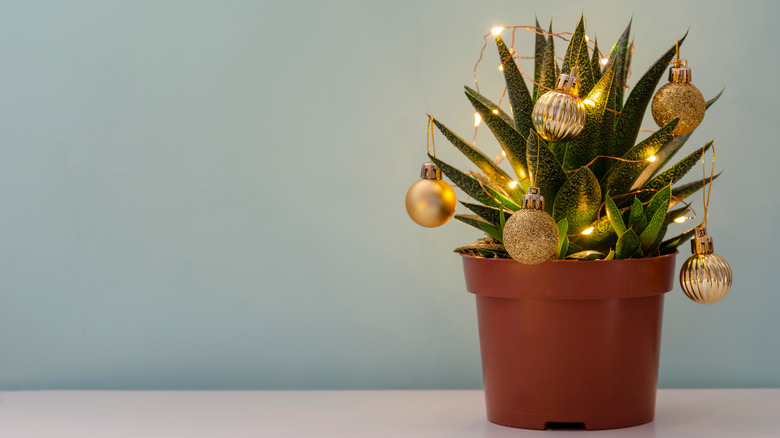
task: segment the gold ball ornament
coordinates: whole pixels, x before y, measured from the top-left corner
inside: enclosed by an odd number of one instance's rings
[[[676,118],[680,119],[672,134],[679,135],[690,133],[701,123],[705,115],[706,105],[704,97],[697,87],[691,84],[691,69],[687,67],[687,61],[683,59],[675,60],[675,66],[670,69],[669,76],[669,82],[659,89],[652,101],[651,109],[654,120],[661,128]]]
[[[441,171],[433,162],[423,163],[421,179],[414,183],[407,192],[405,202],[407,212],[411,219],[418,224],[425,227],[438,227],[449,221],[455,213],[457,202],[455,193],[449,184],[441,180]]]
[[[558,228],[551,216],[544,211],[544,198],[539,193],[539,189],[531,186],[528,194],[523,196],[523,208],[517,211],[506,221],[503,233],[503,243],[510,256],[515,260],[524,264],[537,264],[548,260],[554,256],[558,246]]]
[[[573,75],[561,74],[554,90],[549,91],[538,98],[532,112],[532,120],[534,128],[541,137],[550,142],[563,142],[571,140],[581,133],[584,128],[586,120],[586,112],[584,104],[577,96],[579,86],[577,77]]]
[[[684,262],[680,274],[680,283],[686,296],[695,302],[702,304],[711,304],[722,300],[728,293],[732,283],[732,272],[730,266],[724,258],[714,253],[712,238],[706,234],[706,229],[698,226],[695,230],[696,235],[691,242],[693,255]]]

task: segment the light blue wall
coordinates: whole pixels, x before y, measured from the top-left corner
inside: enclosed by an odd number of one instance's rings
[[[0,21],[0,389],[87,388],[177,389],[346,388],[475,388],[481,381],[473,297],[465,292],[459,260],[450,250],[479,236],[456,222],[432,231],[415,226],[406,216],[402,199],[424,159],[427,111],[469,136],[473,114],[460,88],[470,82],[484,33],[497,24],[532,24],[535,11],[544,23],[554,13],[556,30],[571,30],[581,11],[587,15],[590,34],[608,48],[634,13],[635,78],[691,26],[684,52],[694,70],[694,81],[708,98],[729,86],[690,143],[716,139],[718,167],[726,170],[713,192],[710,227],[718,252],[729,260],[736,275],[731,294],[724,303],[706,308],[687,301],[678,288],[667,298],[660,384],[667,387],[780,386],[780,294],[776,285],[777,243],[778,90],[777,85],[780,5],[771,1],[566,1],[526,2],[514,0],[479,3],[470,1],[304,2],[115,2],[57,1],[3,2]],[[490,47],[480,73],[482,90],[494,97],[501,92],[496,56]],[[460,165],[466,163],[439,137],[439,156]],[[532,34],[518,32],[520,54],[531,53]],[[499,150],[483,130],[478,143],[492,154]]]

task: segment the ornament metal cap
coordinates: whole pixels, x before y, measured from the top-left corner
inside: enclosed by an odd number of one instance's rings
[[[540,195],[540,189],[537,187],[529,187],[527,194],[522,196],[522,208],[527,209],[544,210],[545,202],[544,196]]]
[[[706,228],[700,226],[695,228],[695,237],[691,241],[691,248],[692,254],[696,255],[700,255],[713,254],[714,252],[713,240],[711,236],[708,236],[706,232]]]
[[[669,75],[669,81],[675,83],[690,83],[692,79],[691,73],[691,69],[687,65],[687,59],[678,59],[674,61],[674,66],[670,68]]]
[[[577,94],[579,90],[579,80],[577,76],[575,76],[576,72],[576,67],[574,67],[569,74],[561,74],[557,80],[555,90],[563,92],[573,94]]]
[[[426,162],[422,164],[421,174],[421,178],[424,179],[437,180],[441,180],[441,171],[438,167],[434,162]]]

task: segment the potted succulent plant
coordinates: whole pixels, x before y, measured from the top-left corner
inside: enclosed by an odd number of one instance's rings
[[[477,167],[477,172],[462,172],[433,155],[423,168],[423,178],[407,192],[406,207],[412,219],[424,226],[439,226],[453,215],[456,205],[454,191],[440,179],[442,172],[470,198],[460,203],[472,213],[453,216],[459,221],[485,232],[488,237],[454,250],[462,256],[468,291],[476,294],[487,413],[492,422],[515,427],[543,429],[553,423],[578,423],[588,429],[626,427],[651,421],[654,416],[664,294],[672,289],[677,246],[693,238],[694,257],[681,277],[686,293],[702,302],[716,302],[728,292],[732,275],[727,263],[712,253],[712,243],[701,226],[667,239],[668,227],[689,215],[686,200],[717,177],[675,186],[713,144],[709,142],[675,163],[671,162],[718,96],[706,102],[690,81],[690,70],[678,54],[685,35],[647,70],[628,91],[627,83],[632,51],[629,26],[606,56],[585,35],[584,21],[580,18],[559,66],[556,56],[554,35],[535,26],[535,69],[527,80],[515,61],[516,53],[505,44],[498,27],[493,32],[512,114],[468,86],[464,94],[498,141],[516,178],[437,119],[429,117],[429,129],[434,126]],[[637,143],[643,116],[652,99],[652,113],[660,128]],[[672,60],[669,84],[656,93],[656,88]]]

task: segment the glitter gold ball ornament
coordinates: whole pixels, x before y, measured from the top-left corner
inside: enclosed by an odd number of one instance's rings
[[[658,90],[653,99],[651,109],[654,120],[661,128],[678,117],[680,119],[672,134],[679,135],[691,132],[702,122],[705,114],[706,105],[702,93],[691,82],[691,69],[687,67],[687,59],[677,59],[674,66],[669,71],[669,82]]]
[[[551,216],[544,211],[544,197],[540,195],[538,187],[529,187],[529,193],[523,196],[522,209],[515,212],[506,222],[503,232],[503,243],[510,256],[517,261],[524,264],[536,264],[544,262],[554,256],[558,246],[558,228]]]
[[[686,296],[697,303],[710,304],[717,302],[724,298],[730,289],[732,282],[732,270],[724,258],[714,253],[712,237],[707,235],[705,227],[696,227],[694,238],[691,242],[693,255],[686,260],[682,267],[680,274],[680,283]]]
[[[563,142],[571,140],[583,130],[586,120],[586,112],[584,104],[577,96],[579,86],[578,79],[572,70],[571,75],[561,74],[554,90],[549,91],[538,98],[532,112],[532,119],[534,128],[541,137],[550,142]]]
[[[450,185],[441,180],[441,170],[432,162],[427,162],[422,165],[421,179],[414,183],[408,190],[405,201],[407,213],[417,224],[426,227],[437,227],[449,221],[456,211],[456,196]]]

